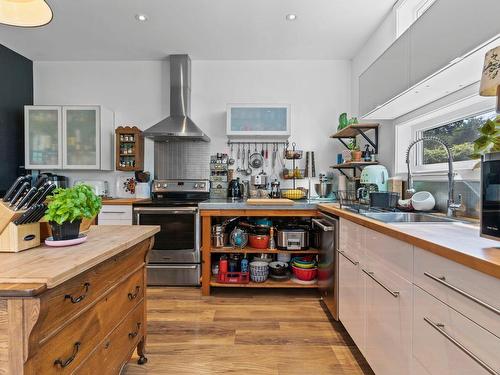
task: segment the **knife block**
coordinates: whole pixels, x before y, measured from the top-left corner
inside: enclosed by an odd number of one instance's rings
[[[4,231],[5,229],[9,224],[11,222],[15,220],[21,216],[25,211],[23,210],[15,211],[11,209],[8,205],[9,204],[2,201],[0,203],[0,233]]]
[[[32,248],[40,245],[40,223],[38,222],[20,225],[15,225],[14,223],[10,222],[4,230],[0,234],[0,252],[18,252]]]

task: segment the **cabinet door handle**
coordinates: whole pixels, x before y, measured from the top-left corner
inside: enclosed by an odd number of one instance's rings
[[[359,265],[359,261],[355,261],[351,258],[348,256],[347,255],[344,251],[338,250],[338,254],[339,253],[343,256],[350,262],[354,265],[356,266]]]
[[[140,286],[136,286],[135,289],[135,293],[129,292],[128,295],[128,299],[131,301],[135,299],[138,295],[140,290]]]
[[[362,271],[366,274],[378,284],[388,292],[394,297],[396,298],[399,297],[400,293],[399,291],[394,291],[392,290],[379,280],[376,278],[374,272],[366,271],[368,270],[363,269]]]
[[[500,375],[500,373],[491,367],[472,352],[465,346],[452,336],[444,330],[445,325],[441,323],[437,323],[433,322],[429,317],[422,318],[432,327],[451,342],[458,348],[466,354],[473,360],[477,363],[492,375]]]
[[[133,339],[134,338],[138,335],[141,325],[141,324],[139,321],[136,326],[136,331],[132,332],[131,331],[128,335],[129,339]]]
[[[54,362],[54,366],[59,366],[60,368],[64,368],[68,366],[75,358],[79,350],[79,348],[81,344],[80,342],[76,342],[74,345],[72,354],[68,359],[64,360],[60,359],[56,359]]]
[[[466,292],[447,282],[445,276],[438,277],[428,272],[424,272],[424,275],[441,284],[452,290],[469,299],[473,301],[500,316],[500,310],[493,306],[477,298]]]
[[[74,304],[81,302],[86,296],[88,292],[90,285],[91,284],[87,282],[83,284],[84,288],[84,293],[76,298],[69,294],[64,295],[64,299],[70,299],[70,301]]]
[[[127,212],[123,211],[102,211],[99,213],[104,214],[124,214]]]
[[[334,227],[332,226],[327,226],[325,225],[320,221],[316,219],[312,219],[311,221],[313,224],[313,226],[317,226],[322,230],[326,232],[330,231],[334,231]]]

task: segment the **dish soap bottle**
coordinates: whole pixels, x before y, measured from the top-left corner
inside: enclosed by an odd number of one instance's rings
[[[241,260],[240,267],[242,273],[247,273],[249,268],[248,266],[249,264],[247,257],[247,254],[245,254],[243,259]]]

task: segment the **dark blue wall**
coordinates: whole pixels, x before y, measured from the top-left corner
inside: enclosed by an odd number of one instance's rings
[[[0,195],[2,197],[8,187],[21,172],[20,166],[24,166],[24,105],[33,104],[33,65],[32,61],[13,51],[0,44]]]

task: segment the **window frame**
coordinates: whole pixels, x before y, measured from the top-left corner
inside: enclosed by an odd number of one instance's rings
[[[406,31],[410,28],[413,23],[429,9],[436,0],[402,0],[396,6],[395,16],[396,30],[396,38],[398,38]]]
[[[410,142],[420,137],[425,130],[433,129],[453,122],[462,119],[490,112],[495,111],[494,102],[476,94],[429,112],[405,122],[395,124],[395,168],[397,174],[407,174],[405,159],[407,148]],[[423,151],[423,145],[420,141],[412,150],[410,156],[410,163],[412,174],[430,180],[442,180],[441,176],[446,176],[448,171],[448,163],[422,164],[421,156]],[[468,160],[453,162],[454,171],[458,173],[457,179],[480,180],[479,170],[474,168],[479,160]]]

